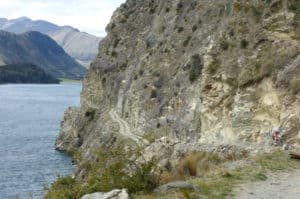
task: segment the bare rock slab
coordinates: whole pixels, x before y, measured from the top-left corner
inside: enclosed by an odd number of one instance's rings
[[[100,192],[95,193],[91,194],[84,195],[81,199],[129,199],[129,196],[126,190],[125,189],[119,190],[121,189],[116,189],[106,193]]]
[[[165,193],[180,189],[188,189],[197,192],[201,191],[200,190],[198,187],[193,184],[189,182],[183,181],[174,181],[176,182],[171,182],[160,186],[154,190],[154,192],[159,193]]]

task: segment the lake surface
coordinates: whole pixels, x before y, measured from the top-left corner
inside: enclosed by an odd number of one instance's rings
[[[55,140],[59,132],[60,122],[62,120],[64,111],[68,106],[79,106],[81,84],[62,84],[58,85],[0,85],[0,199],[31,198],[42,198],[44,191],[43,189],[44,185],[50,185],[57,177],[57,175],[67,175],[71,173],[73,169],[70,157],[67,156],[54,150],[54,146]]]

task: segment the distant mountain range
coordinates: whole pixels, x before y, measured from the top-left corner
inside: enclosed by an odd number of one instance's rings
[[[36,31],[33,31],[20,34],[17,34],[4,31],[0,31],[0,65],[12,65],[20,63],[31,63],[39,67],[49,74],[57,78],[81,79],[87,70],[83,66],[78,64],[75,60],[66,53],[62,47],[58,45],[55,41],[48,36]]]
[[[46,84],[55,83],[59,83],[60,81],[52,76],[48,74],[43,70],[37,66],[34,65],[30,63],[19,63],[21,64],[16,64],[0,66],[0,84],[5,83],[41,83]]]
[[[36,31],[40,32],[49,36],[57,42],[67,53],[78,61],[78,62],[86,67],[88,67],[90,63],[96,56],[98,52],[98,48],[101,38],[99,37],[82,32],[72,27],[68,26],[59,26],[47,21],[41,20],[32,20],[26,17],[20,17],[20,18],[9,20],[5,18],[0,18],[0,30],[16,33],[22,33],[30,31]]]

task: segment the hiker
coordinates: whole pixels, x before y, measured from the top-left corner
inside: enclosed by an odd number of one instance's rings
[[[276,129],[275,127],[272,131],[272,136],[273,142],[276,146],[278,144],[280,136],[281,130],[278,126]]]

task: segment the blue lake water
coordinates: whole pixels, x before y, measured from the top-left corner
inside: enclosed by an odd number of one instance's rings
[[[54,150],[54,146],[55,140],[59,132],[60,124],[65,109],[70,106],[79,106],[81,84],[40,85],[0,85],[0,199],[13,199],[18,198],[22,199],[33,198],[42,198],[44,192],[43,187],[50,184],[56,179],[57,175],[67,175],[71,173],[73,168],[70,157],[67,156]]]

